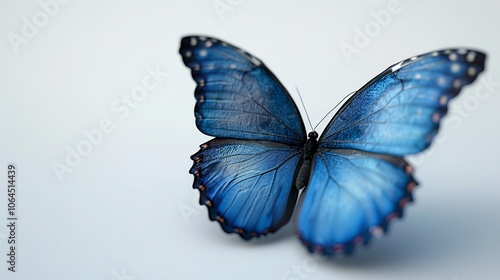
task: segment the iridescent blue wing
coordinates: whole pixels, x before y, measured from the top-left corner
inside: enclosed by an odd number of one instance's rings
[[[318,152],[314,159],[310,180],[306,190],[302,195],[296,225],[299,236],[311,251],[317,251],[330,255],[337,251],[350,253],[357,244],[367,243],[373,234],[382,234],[386,229],[390,219],[401,215],[403,205],[411,199],[411,191],[416,184],[411,175],[411,168],[401,156],[421,151],[429,146],[438,129],[441,118],[446,114],[448,101],[458,95],[462,87],[473,82],[484,69],[485,55],[481,52],[462,49],[451,49],[426,54],[408,59],[390,67],[364,86],[349,99],[334,117],[319,140]]]
[[[255,140],[264,140],[296,145],[301,145],[305,142],[306,136],[304,126],[299,113],[295,104],[285,89],[273,74],[259,59],[240,49],[217,39],[200,36],[190,36],[182,39],[179,51],[183,58],[184,64],[192,69],[192,75],[197,84],[195,95],[197,101],[195,109],[196,125],[201,132],[216,137]]]
[[[231,233],[235,232],[245,239],[249,239],[269,232],[273,232],[289,221],[297,196],[297,190],[293,185],[295,172],[302,155],[301,151],[280,143],[264,141],[248,141],[216,138],[202,145],[200,150],[191,157],[194,163],[190,171],[195,177],[193,188],[200,190],[200,204],[208,206],[209,212],[209,218],[220,223],[224,231]]]
[[[416,183],[411,174],[411,168],[402,158],[398,157],[370,153],[348,149],[323,149],[316,154],[310,181],[299,202],[299,212],[295,222],[299,237],[311,252],[329,255],[336,253],[351,253],[355,246],[368,243],[372,235],[381,235],[387,228],[389,222],[392,218],[401,216],[403,206],[413,198],[411,192]]]
[[[401,156],[422,151],[430,145],[438,130],[440,121],[447,111],[448,101],[457,96],[463,86],[472,83],[484,69],[485,54],[475,50],[457,49],[449,49],[416,56],[393,65],[369,82],[353,95],[343,106],[334,117],[319,140],[321,147],[328,148],[354,149]]]

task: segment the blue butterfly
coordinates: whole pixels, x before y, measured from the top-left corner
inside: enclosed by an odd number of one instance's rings
[[[305,187],[300,197],[294,222],[298,236],[310,251],[326,255],[338,253],[351,253],[356,246],[368,243],[372,236],[382,235],[393,218],[402,216],[403,207],[412,200],[412,191],[417,184],[412,175],[412,168],[402,157],[422,151],[430,145],[438,130],[440,122],[447,112],[447,103],[458,95],[463,86],[472,83],[484,69],[486,54],[475,50],[461,49],[447,49],[412,57],[391,66],[354,93],[337,112],[320,137],[314,130],[306,136],[306,130],[296,105],[284,87],[270,70],[255,56],[218,39],[201,36],[191,36],[182,38],[179,52],[197,84],[195,91],[196,102],[195,111],[196,125],[201,132],[216,137],[201,145],[201,149],[191,157],[194,163],[189,172],[194,175],[193,188],[200,190],[200,204],[208,206],[210,220],[219,222],[226,233],[237,233],[246,240],[276,231],[290,220],[300,189]]]

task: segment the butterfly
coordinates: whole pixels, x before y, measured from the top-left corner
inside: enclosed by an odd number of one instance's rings
[[[372,237],[384,235],[392,219],[402,216],[404,206],[412,200],[412,192],[417,183],[412,174],[413,170],[403,157],[427,149],[436,135],[442,118],[446,115],[448,102],[459,94],[463,86],[471,84],[484,69],[486,55],[480,51],[465,49],[446,49],[415,56],[392,65],[355,92],[336,113],[320,137],[315,130],[307,134],[301,117],[296,105],[285,88],[261,60],[241,49],[218,39],[202,36],[182,37],[179,51],[196,84],[195,94],[196,102],[194,113],[197,127],[201,132],[215,138],[201,145],[199,151],[192,155],[193,165],[189,172],[194,175],[193,188],[200,191],[200,204],[207,206],[210,220],[219,222],[225,232],[238,234],[246,240],[274,232],[290,221],[300,192],[301,192],[293,222],[298,236],[310,252],[326,255],[341,253],[349,254],[359,245],[368,244]]]

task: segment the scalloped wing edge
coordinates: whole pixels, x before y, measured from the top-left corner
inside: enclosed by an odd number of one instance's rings
[[[207,149],[210,141],[209,141],[200,145],[200,150],[190,157],[193,161],[193,165],[189,171],[190,174],[194,175],[193,188],[198,190],[200,194],[199,204],[207,206],[208,212],[208,216],[211,221],[217,221],[220,225],[224,232],[230,234],[235,233],[245,240],[249,240],[253,238],[258,238],[262,236],[266,236],[267,234],[275,232],[290,221],[295,207],[287,207],[287,211],[284,215],[282,221],[275,226],[264,230],[262,232],[248,231],[243,228],[235,227],[227,223],[223,217],[218,214],[211,201],[205,194],[205,186],[200,181],[199,177],[201,173],[201,170],[197,168],[197,164],[203,160],[202,153],[205,149]],[[297,191],[295,196],[290,197],[289,203],[292,201],[295,205],[298,195]],[[214,139],[220,139],[219,137]]]
[[[338,243],[327,246],[323,246],[319,244],[314,244],[305,239],[297,232],[297,236],[306,247],[309,252],[324,256],[332,256],[344,254],[348,255],[352,254],[355,250],[357,248],[368,245],[373,237],[379,238],[382,237],[388,233],[389,225],[393,220],[403,217],[403,211],[405,206],[414,201],[412,191],[419,185],[413,176],[413,168],[406,161],[405,172],[410,175],[410,179],[406,186],[406,194],[399,200],[397,209],[386,216],[379,225],[370,227],[369,230],[358,235],[349,241],[342,243]]]

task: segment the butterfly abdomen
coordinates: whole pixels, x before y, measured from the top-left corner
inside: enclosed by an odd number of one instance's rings
[[[317,142],[318,134],[314,131],[309,133],[309,137],[305,143],[303,159],[295,180],[295,188],[300,189],[307,185],[310,176],[311,170],[312,160],[317,151],[318,145],[318,140]]]
[[[297,174],[295,182],[295,186],[298,190],[304,187],[305,187],[309,180],[311,168],[311,160],[305,159],[302,163],[302,164]]]

